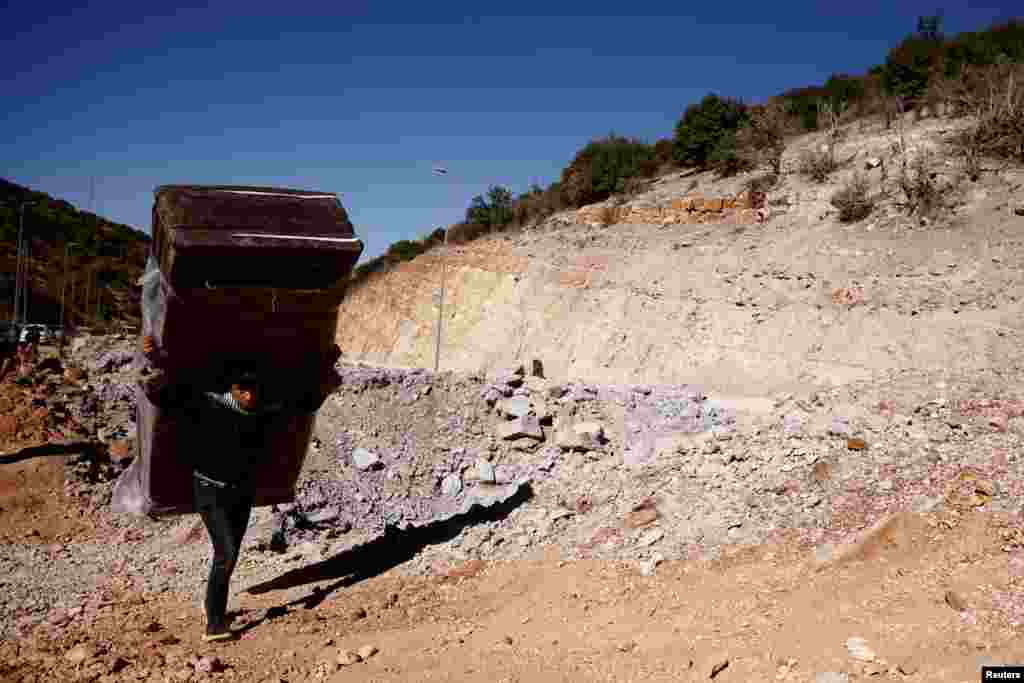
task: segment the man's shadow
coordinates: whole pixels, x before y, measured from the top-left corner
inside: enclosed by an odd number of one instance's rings
[[[260,594],[333,579],[338,580],[324,588],[315,588],[308,596],[268,609],[265,616],[235,631],[240,634],[257,626],[265,620],[271,620],[287,613],[290,607],[300,605],[307,609],[314,609],[329,595],[338,589],[350,586],[383,573],[413,558],[425,547],[454,539],[463,529],[475,524],[498,521],[507,517],[510,513],[534,496],[529,483],[522,483],[511,497],[487,507],[477,503],[464,512],[443,520],[401,530],[393,526],[386,526],[384,534],[364,544],[347,549],[332,557],[318,563],[290,570],[279,576],[246,589],[247,594]]]
[[[50,443],[26,447],[13,452],[0,455],[0,465],[7,464],[13,464],[25,460],[37,457],[56,456],[80,454],[87,459],[98,459],[101,454],[100,444],[92,441],[76,441],[78,442]]]

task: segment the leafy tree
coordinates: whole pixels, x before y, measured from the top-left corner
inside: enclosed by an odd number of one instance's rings
[[[470,205],[466,211],[465,222],[471,224],[490,225],[490,211],[486,201],[482,195],[475,195],[471,201]]]
[[[700,103],[689,105],[676,126],[674,140],[676,160],[683,164],[706,166],[717,148],[716,158],[720,158],[729,146],[728,140],[720,147],[723,139],[730,132],[735,133],[746,120],[746,107],[742,102],[709,94]]]
[[[424,251],[424,246],[420,243],[408,240],[400,240],[390,245],[386,253],[392,261],[401,262],[411,260]]]
[[[487,193],[487,208],[489,212],[489,218],[488,225],[496,227],[506,225],[512,221],[513,215],[512,205],[513,197],[512,192],[508,189],[502,186],[495,185],[490,187]]]
[[[612,132],[608,137],[592,141],[579,151],[570,164],[563,170],[560,186],[563,198],[569,206],[580,206],[605,199],[615,193],[624,192],[627,179],[640,175],[642,166],[655,155],[653,148],[639,140],[616,135]]]
[[[832,107],[837,110],[844,109],[862,99],[865,93],[865,84],[863,79],[847,75],[835,74],[826,81],[824,88],[827,93],[827,97]]]
[[[918,33],[908,37],[888,53],[882,77],[884,87],[888,93],[912,101],[921,98],[926,91],[932,70],[941,60],[943,52],[943,42],[941,30],[941,17],[921,17],[918,21]]]

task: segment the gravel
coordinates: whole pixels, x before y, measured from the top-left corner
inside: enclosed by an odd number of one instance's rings
[[[1020,417],[1019,404],[944,389],[945,400],[937,404],[920,378],[911,376],[778,403],[775,412],[741,429],[734,409],[691,386],[563,384],[527,377],[517,367],[491,376],[338,365],[343,384],[323,405],[294,503],[284,507],[288,552],[269,553],[271,510],[256,509],[243,551],[256,561],[240,565],[237,586],[251,586],[376,539],[388,531],[422,526],[505,500],[529,487],[530,498],[506,516],[470,524],[447,540],[422,548],[400,571],[423,575],[471,559],[504,560],[540,557],[546,546],[556,546],[563,557],[630,560],[646,575],[661,561],[679,558],[715,558],[723,545],[763,543],[793,529],[809,544],[826,547],[894,509],[942,510],[963,505],[1015,513],[1024,490],[1024,459],[1013,457],[1021,442],[1014,429],[1001,431],[988,424],[995,412]],[[182,592],[201,599],[210,551],[203,532],[187,540],[194,516],[156,520],[112,515],[107,508],[111,487],[125,463],[112,463],[101,448],[96,454],[69,458],[66,491],[96,522],[96,538],[51,546],[19,541],[1,546],[0,636],[7,637],[46,620],[89,620],[109,597],[123,590]],[[74,359],[90,371],[79,389],[49,394],[49,403],[64,402],[66,412],[109,441],[134,437],[133,370],[128,358],[132,340],[115,338],[84,343]],[[500,440],[494,398],[512,395],[528,396],[542,426],[543,439]],[[562,450],[552,438],[561,420],[599,424],[605,439],[583,450]],[[638,508],[657,510],[643,527],[632,531],[623,520]],[[853,402],[861,406],[885,405],[885,411],[836,412]],[[848,433],[865,438],[866,450],[848,450]],[[356,465],[363,450],[377,458],[366,470]],[[918,387],[917,394],[895,392],[895,386]]]

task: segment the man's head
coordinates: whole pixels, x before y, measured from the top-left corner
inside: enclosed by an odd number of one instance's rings
[[[246,370],[239,373],[236,377],[231,386],[231,393],[233,397],[244,410],[252,410],[259,406],[262,394],[261,377],[255,372],[250,370]]]

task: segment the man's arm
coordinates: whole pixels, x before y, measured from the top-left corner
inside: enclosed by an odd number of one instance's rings
[[[139,384],[149,400],[154,404],[160,407],[177,413],[188,414],[196,407],[197,397],[193,388],[187,384],[174,381],[175,373],[169,372],[165,365],[166,353],[156,345],[154,338],[150,335],[145,335],[142,340],[142,349],[145,357],[151,366],[146,374],[140,378]]]

